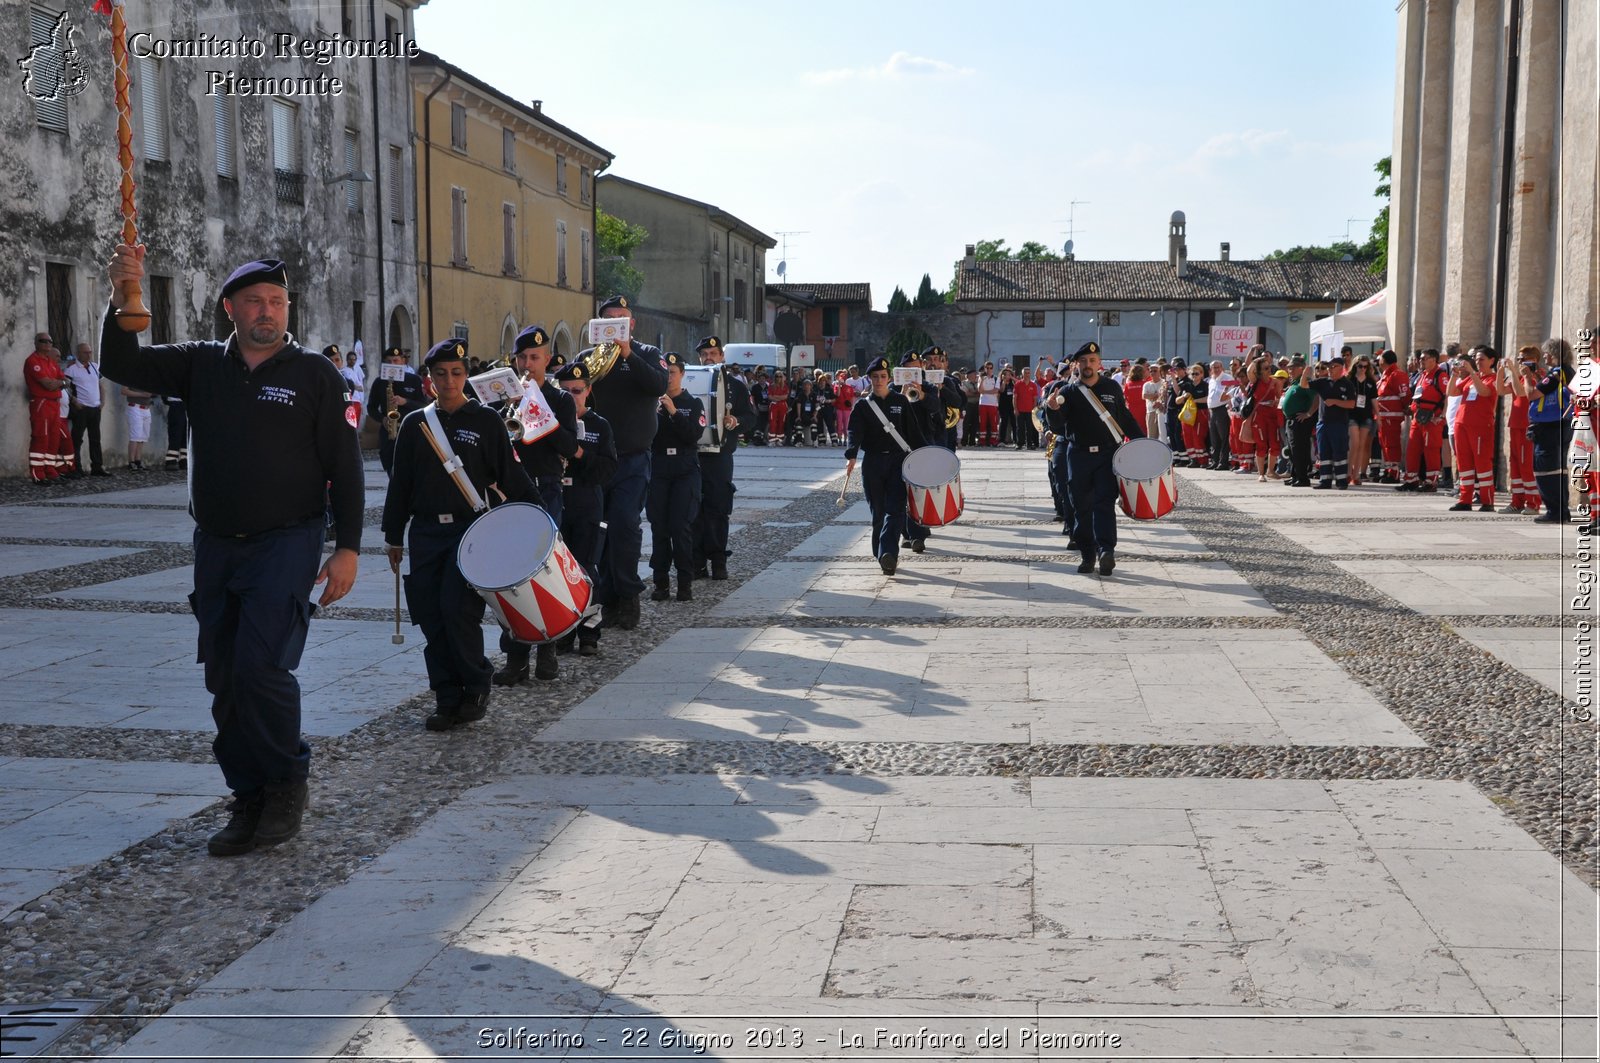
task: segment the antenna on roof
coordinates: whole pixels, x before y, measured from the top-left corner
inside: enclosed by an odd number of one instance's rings
[[[786,278],[787,269],[787,236],[808,234],[808,231],[788,231],[774,233],[782,238],[782,245],[780,259],[776,271],[780,279]]]

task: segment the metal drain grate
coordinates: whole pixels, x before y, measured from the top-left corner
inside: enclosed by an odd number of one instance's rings
[[[95,1013],[103,1005],[103,1001],[75,999],[25,1005],[0,1005],[0,1058],[15,1059],[34,1057],[85,1018]]]

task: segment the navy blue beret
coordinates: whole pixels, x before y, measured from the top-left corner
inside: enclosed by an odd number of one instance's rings
[[[451,361],[465,361],[467,357],[467,345],[464,339],[448,339],[435,344],[428,352],[424,360],[424,366],[430,368],[437,363]]]
[[[525,349],[543,347],[551,342],[548,334],[542,325],[535,325],[524,329],[516,336],[512,352],[519,352]]]
[[[259,260],[243,264],[235,269],[223,285],[221,293],[223,298],[227,298],[240,289],[262,283],[272,284],[287,289],[289,287],[286,264],[279,260]]]

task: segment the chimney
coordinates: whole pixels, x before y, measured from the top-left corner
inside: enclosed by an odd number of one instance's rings
[[[1186,243],[1186,218],[1183,211],[1174,211],[1171,215],[1169,225],[1169,265],[1178,267],[1180,259],[1180,248]]]
[[[1231,247],[1230,242],[1221,242],[1220,249],[1220,260],[1225,263],[1230,261],[1230,253]]]
[[[537,113],[542,114],[542,99],[535,99],[531,101],[533,110]]]
[[[975,268],[976,260],[976,248],[974,244],[969,244],[965,246],[964,260],[962,264],[964,269],[971,269]]]
[[[1175,265],[1177,278],[1186,278],[1188,273],[1188,263],[1187,248],[1186,244],[1179,244],[1176,249]]]

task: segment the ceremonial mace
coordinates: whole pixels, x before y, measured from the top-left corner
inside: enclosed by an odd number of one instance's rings
[[[405,637],[401,630],[401,576],[397,566],[394,572],[394,618],[395,630],[391,638],[391,642],[396,645],[402,645],[405,641]]]
[[[102,14],[111,14],[111,23],[115,102],[118,114],[118,139],[121,174],[120,191],[122,218],[122,244],[137,246],[138,238],[135,220],[137,213],[134,198],[131,104],[129,86],[127,39],[122,0],[98,0],[94,9]],[[116,323],[124,332],[137,333],[149,327],[151,316],[143,301],[142,289],[137,280],[119,284],[123,307],[115,312]]]

